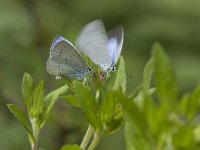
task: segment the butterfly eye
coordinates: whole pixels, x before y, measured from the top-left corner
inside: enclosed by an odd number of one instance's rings
[[[88,72],[92,71],[92,69],[88,67],[87,70]]]
[[[113,68],[111,69],[113,72],[117,70],[116,69],[115,67],[111,67]]]

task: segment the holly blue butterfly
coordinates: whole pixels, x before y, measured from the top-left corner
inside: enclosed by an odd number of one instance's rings
[[[56,38],[55,38],[52,44],[50,49],[50,53],[49,57],[47,61],[46,68],[47,66],[47,72],[50,74],[56,75],[56,79],[60,79],[62,77],[59,75],[63,75],[69,78],[74,78],[80,80],[85,78],[89,71],[91,71],[92,70],[88,67],[83,59],[80,54],[72,44],[71,42],[60,36]]]

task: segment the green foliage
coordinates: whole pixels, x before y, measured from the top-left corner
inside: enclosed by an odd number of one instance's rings
[[[71,88],[74,94],[72,95],[63,96],[63,97],[70,105],[75,106],[81,109],[84,113],[89,123],[95,128],[96,132],[101,132],[101,131],[105,133],[105,135],[113,133],[123,125],[124,121],[122,118],[122,109],[119,100],[121,97],[122,93],[124,93],[126,89],[126,79],[125,64],[123,58],[124,57],[120,57],[120,61],[119,62],[117,71],[112,74],[108,79],[106,78],[102,80],[97,78],[100,78],[100,73],[102,72],[97,72],[97,76],[95,82],[100,82],[99,84],[100,86],[101,84],[100,90],[99,92],[97,88],[96,95],[93,92],[92,86],[86,85],[77,81],[73,81],[73,84]],[[105,82],[106,79],[106,84],[100,83]],[[100,96],[99,98],[99,93],[100,92]]]
[[[44,93],[44,81],[42,80],[36,88],[35,92],[34,92],[32,105],[31,112],[33,113],[31,113],[33,117],[37,117],[41,114],[43,109]]]
[[[25,73],[23,77],[22,86],[22,94],[24,102],[25,103],[28,110],[29,110],[30,106],[32,102],[32,94],[34,90],[34,83],[33,79],[31,75],[27,73]]]
[[[109,134],[113,133],[123,126],[124,121],[122,117],[123,111],[122,113],[122,108],[119,102],[119,101],[121,97],[122,92],[120,91],[113,91],[115,92],[110,92],[106,93],[102,101],[102,103],[100,109],[100,118],[103,128],[104,131],[106,135]]]
[[[73,84],[73,88],[75,95],[76,99],[80,102],[80,105],[82,110],[85,114],[85,115],[88,120],[88,121],[97,131],[100,130],[100,125],[98,115],[98,107],[97,103],[95,99],[95,97],[92,93],[90,88],[84,85],[77,81],[74,81]]]
[[[23,125],[28,133],[30,142],[33,147],[37,147],[39,134],[41,129],[45,124],[52,111],[58,97],[63,94],[68,90],[70,90],[70,94],[62,96],[70,105],[77,107],[82,110],[89,124],[89,128],[82,142],[80,147],[77,145],[64,145],[60,150],[83,150],[87,149],[94,150],[101,138],[114,133],[125,124],[125,134],[127,150],[183,150],[195,150],[199,149],[200,137],[200,124],[199,120],[200,100],[200,85],[191,93],[187,93],[182,96],[179,93],[175,74],[169,60],[162,47],[158,43],[153,46],[151,58],[147,63],[143,72],[143,82],[136,89],[131,96],[126,94],[126,80],[125,63],[122,56],[120,59],[117,71],[102,78],[103,72],[96,68],[96,77],[93,77],[93,85],[88,78],[88,82],[73,81],[69,81],[69,86],[65,85],[44,96],[44,92],[45,88],[43,79],[34,90],[34,79],[27,73],[24,74],[22,89],[22,93],[27,112],[26,113],[14,104],[7,104],[8,108],[11,112]]]
[[[152,77],[154,66],[153,68],[154,62],[152,57],[147,63],[144,69],[143,77],[143,81],[142,85],[143,91],[145,94],[148,94],[151,84]]]
[[[81,150],[81,148],[77,145],[66,145],[62,147],[61,150]]]
[[[97,146],[96,145],[102,137],[114,133],[124,125],[123,112],[120,102],[120,99],[124,97],[124,93],[126,92],[126,78],[125,65],[124,61],[121,56],[119,62],[117,71],[111,74],[111,76],[106,74],[102,79],[101,75],[105,74],[97,68],[95,73],[97,74],[93,78],[94,84],[86,83],[85,82],[81,83],[77,81],[73,81],[70,89],[73,93],[72,95],[62,96],[70,105],[80,108],[84,113],[88,122],[90,123],[95,130],[95,134],[93,129],[89,128],[86,134],[86,137],[82,140],[86,140],[81,143],[81,148],[85,149],[88,145],[93,134],[94,138],[89,148]],[[96,91],[94,93],[94,87]]]
[[[62,94],[67,91],[68,87],[66,85],[57,89],[58,90],[53,91],[50,93],[44,98],[44,80],[40,81],[39,85],[36,88],[34,92],[34,84],[33,86],[34,81],[31,75],[27,73],[25,73],[23,78],[22,87],[22,93],[27,112],[28,116],[26,116],[25,112],[18,107],[17,105],[13,104],[7,104],[8,109],[9,109],[14,116],[22,123],[26,130],[28,134],[30,142],[32,146],[32,147],[37,148],[39,135],[41,128],[43,127],[47,120],[59,95]]]
[[[153,46],[153,50],[152,57],[154,60],[155,75],[157,88],[158,93],[162,103],[166,103],[166,105],[168,105],[172,106],[175,102],[177,98],[177,87],[176,78],[174,74],[174,72],[171,65],[170,64],[169,60],[161,46],[157,43]],[[170,104],[167,104],[168,103]]]
[[[195,144],[194,142],[193,129],[192,127],[188,125],[183,125],[185,126],[181,126],[177,129],[179,130],[173,135],[173,144],[176,149],[192,149],[196,146],[193,145]]]
[[[186,115],[188,120],[191,121],[193,121],[195,119],[196,115],[199,111],[200,107],[200,86],[198,86],[191,95],[191,96],[188,97],[186,106],[185,115]]]
[[[146,134],[147,126],[147,122],[144,115],[141,111],[137,106],[135,103],[133,103],[131,99],[122,99],[123,108],[124,108],[126,115],[126,138],[127,148],[128,150],[137,149],[140,147],[145,150],[146,149],[148,149],[144,147],[148,147],[148,136],[147,138],[148,132]]]
[[[30,123],[28,118],[22,109],[20,109],[17,105],[13,104],[7,104],[7,106],[11,113],[18,119],[21,124],[22,122],[22,124],[25,128],[28,133],[29,134],[30,134],[33,139],[33,134],[32,132]]]
[[[41,129],[46,122],[52,111],[56,101],[60,95],[64,94],[68,89],[68,86],[66,85],[63,86],[49,93],[44,99],[43,113],[40,116],[39,122],[40,126]]]
[[[159,44],[154,44],[152,52],[152,56],[146,65],[144,70],[142,88],[139,88],[139,91],[132,98],[128,98],[124,97],[121,101],[125,112],[125,120],[126,126],[125,131],[127,150],[152,150],[157,149],[159,150],[174,149],[178,150],[195,149],[195,150],[199,148],[199,136],[197,135],[199,124],[198,118],[199,110],[200,94],[200,90],[199,85],[196,89],[192,94],[185,94],[178,100],[179,96],[176,79],[174,72],[170,64],[169,59],[162,48]],[[155,84],[153,80],[151,79],[155,79]]]
[[[104,123],[106,124],[103,126],[107,126],[107,124],[110,124],[115,113],[115,107],[116,103],[115,101],[116,99],[114,94],[112,93],[107,93],[105,96],[101,105],[100,112],[100,118],[102,123]]]
[[[63,97],[70,105],[80,108],[81,107],[80,102],[74,95],[70,95],[66,96],[63,96]]]

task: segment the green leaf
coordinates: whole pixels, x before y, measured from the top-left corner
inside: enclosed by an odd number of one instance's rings
[[[104,134],[107,135],[112,134],[122,127],[124,123],[123,115],[123,111],[122,106],[119,101],[123,96],[123,94],[121,90],[119,89],[116,91],[110,92],[106,92],[104,97],[104,95],[103,94],[103,98],[100,109],[100,118],[102,125],[103,123]]]
[[[128,120],[127,120],[125,128],[125,134],[126,150],[154,150],[150,148],[150,143],[148,138],[148,140],[146,139],[142,136],[141,135],[137,129],[132,121]]]
[[[93,95],[92,94],[91,90],[90,88],[83,85],[79,82],[78,81],[74,81],[73,84],[75,86],[73,86],[76,98],[77,98],[80,103],[82,109],[85,114],[85,115],[87,119],[90,123],[95,129],[97,132],[100,128],[98,115],[98,108],[97,103]]]
[[[60,149],[63,150],[81,150],[81,148],[77,145],[65,145]]]
[[[185,126],[179,127],[177,132],[173,137],[173,145],[174,145],[176,149],[192,149],[192,147],[194,144],[194,136],[193,132],[192,127],[191,127],[187,125],[188,126]]]
[[[144,101],[144,108],[143,108],[146,118],[145,116],[148,126],[149,126],[149,130],[154,134],[152,135],[158,135],[165,131],[166,129],[170,127],[168,121],[168,117],[169,115],[165,106],[163,105],[158,106],[155,102],[151,97],[146,97]]]
[[[123,117],[120,117],[120,118],[112,120],[112,123],[106,128],[108,128],[106,132],[106,135],[110,135],[114,133],[120,129],[124,124],[124,120]]]
[[[69,104],[73,106],[81,108],[79,107],[81,107],[80,103],[76,97],[75,95],[71,95],[67,96],[62,96]]]
[[[101,105],[100,112],[100,117],[101,121],[105,127],[111,123],[114,116],[115,110],[116,101],[115,100],[115,95],[111,92],[110,92],[105,95]]]
[[[176,101],[177,97],[177,87],[176,78],[174,72],[167,56],[161,46],[158,43],[153,46],[153,52],[152,54],[154,59],[155,71],[157,87],[157,89],[160,99],[162,100],[161,103],[163,102],[170,105],[167,106],[173,106]]]
[[[124,109],[125,117],[125,132],[126,144],[127,150],[151,150],[150,141],[148,140],[152,138],[149,130],[145,115],[144,114],[142,110],[140,109],[139,108],[132,99],[128,99],[124,98],[122,100],[122,104]]]
[[[122,91],[125,92],[126,88],[126,76],[125,63],[123,58],[121,55],[119,62],[118,70],[117,71],[116,78],[115,82],[113,86],[113,90],[116,90],[120,88],[121,86]]]
[[[190,96],[189,98],[189,94],[185,93],[187,94],[185,94],[181,97],[179,105],[176,107],[178,107],[178,111],[180,111],[181,115],[187,115],[188,105]]]
[[[153,69],[154,65],[152,57],[147,63],[144,69],[143,76],[143,84],[142,82],[143,92],[146,94],[148,94],[149,89],[150,89],[152,77],[153,71],[154,67]]]
[[[149,129],[149,125],[148,125],[146,116],[145,116],[144,112],[132,99],[128,99],[124,98],[123,100],[122,98],[122,104],[124,109],[125,115],[125,131],[126,145],[126,149],[129,150],[154,150],[152,149],[151,148],[151,143],[150,139],[154,140]]]
[[[22,84],[22,94],[24,101],[25,104],[27,108],[28,111],[29,109],[31,104],[32,96],[34,88],[34,83],[33,79],[31,75],[27,73],[24,73]]]
[[[122,97],[121,99],[122,105],[123,106],[126,118],[128,121],[133,123],[135,130],[136,130],[141,134],[145,135],[145,130],[143,129],[146,129],[147,124],[145,116],[143,112],[139,108],[135,102],[131,99],[127,99],[126,97]]]
[[[106,84],[107,89],[111,90],[109,91],[118,90],[120,87],[124,93],[126,90],[126,76],[125,63],[123,57],[121,56],[119,60],[119,64],[116,72],[112,74],[112,75],[108,80]]]
[[[34,139],[33,136],[31,129],[30,122],[28,118],[23,111],[23,110],[20,109],[17,105],[13,104],[7,104],[7,106],[10,111],[19,121],[25,128],[28,133],[31,137],[33,139]]]
[[[197,125],[193,130],[194,140],[195,142],[200,143],[200,125]]]
[[[38,117],[40,114],[40,112],[41,114],[43,109],[44,95],[44,80],[41,80],[34,93],[33,99],[32,114],[34,117]]]
[[[44,102],[43,112],[40,118],[40,128],[44,127],[43,126],[46,122],[52,111],[53,107],[54,106],[56,101],[60,95],[64,94],[68,89],[69,87],[66,85],[63,86],[55,90],[50,93],[45,97]]]
[[[189,119],[192,121],[199,111],[200,105],[200,86],[198,86],[189,98],[188,101],[187,106],[187,110],[186,115],[188,116],[188,120]]]

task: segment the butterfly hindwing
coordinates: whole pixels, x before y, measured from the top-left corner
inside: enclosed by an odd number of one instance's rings
[[[57,37],[52,44],[50,51],[50,55],[48,60],[47,61],[47,71],[51,74],[53,74],[57,76],[62,75],[67,76],[65,77],[73,78],[82,79],[86,76],[87,72],[87,66],[85,62],[79,53],[73,45],[67,40],[60,36],[61,37]]]

